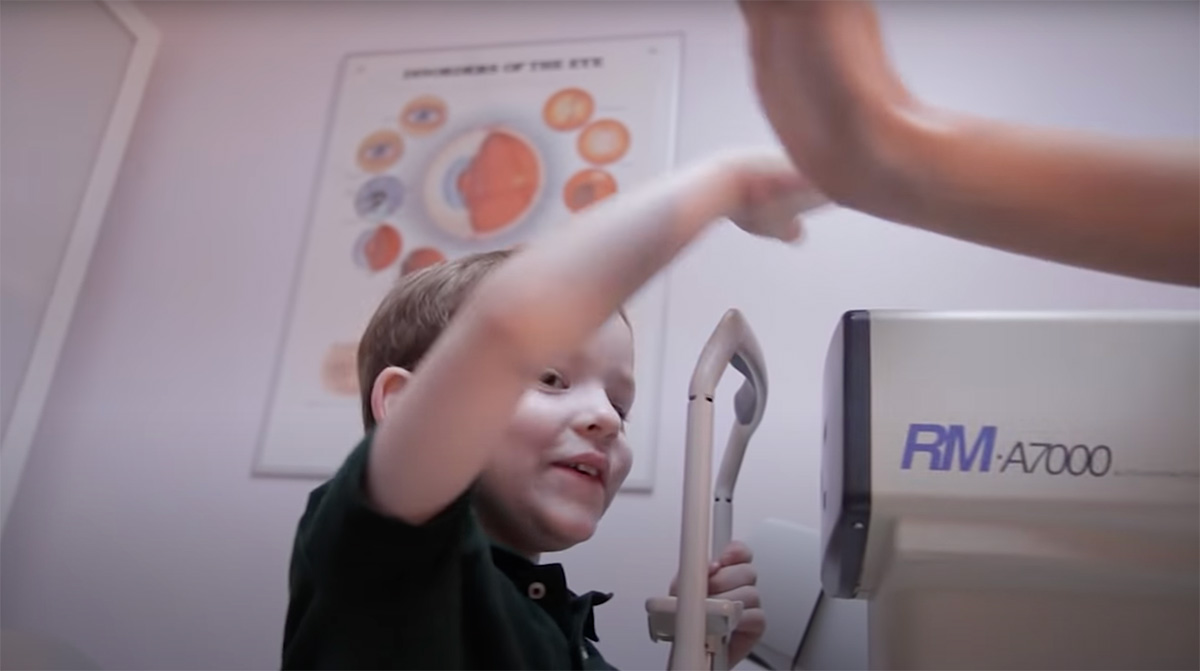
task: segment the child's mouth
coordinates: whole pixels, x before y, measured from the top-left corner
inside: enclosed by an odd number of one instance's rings
[[[560,463],[555,466],[570,473],[586,481],[594,482],[598,484],[602,484],[602,480],[599,471],[593,467],[585,464],[569,463]]]

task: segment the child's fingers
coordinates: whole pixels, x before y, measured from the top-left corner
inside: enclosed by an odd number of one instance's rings
[[[756,587],[747,585],[739,587],[729,591],[721,593],[713,593],[710,598],[723,599],[742,603],[744,611],[761,608],[761,600],[760,593]]]
[[[710,595],[745,585],[752,585],[756,583],[757,576],[754,568],[749,565],[753,558],[753,552],[744,542],[735,540],[730,542],[716,559],[710,562],[708,567],[709,589]],[[678,576],[674,576],[670,584],[669,595],[678,596]]]
[[[755,567],[748,563],[741,563],[724,567],[715,573],[708,581],[708,595],[719,595],[743,587],[756,585],[757,579],[757,573]]]
[[[753,562],[753,553],[749,546],[743,542],[738,540],[733,540],[725,546],[717,560],[721,566],[730,566],[735,564],[748,563]]]
[[[756,638],[760,636],[765,632],[767,626],[765,613],[760,607],[754,607],[745,609],[736,629],[736,635],[750,636]]]
[[[711,561],[708,567],[708,576],[710,579],[723,567],[720,561]],[[678,576],[675,576],[670,584],[669,591],[669,596],[677,596],[678,588]]]

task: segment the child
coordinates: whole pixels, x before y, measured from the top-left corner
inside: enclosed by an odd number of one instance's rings
[[[569,591],[560,565],[537,565],[541,553],[563,550],[589,538],[630,470],[631,454],[622,429],[634,399],[632,333],[619,307],[713,221],[726,215],[751,233],[788,240],[799,237],[798,212],[821,201],[785,159],[763,155],[727,155],[693,166],[641,190],[598,204],[533,246],[512,255],[502,252],[467,257],[409,275],[386,297],[365,331],[358,355],[365,437],[333,478],[312,493],[295,537],[283,655],[284,668],[610,668],[594,646],[592,608],[609,598],[594,591],[579,597]],[[747,611],[731,650],[732,663],[745,656],[765,627],[747,547],[732,543],[710,576],[710,594],[743,601]]]
[[[757,88],[763,109],[795,163],[834,201],[873,215],[972,242],[1070,265],[1179,285],[1200,286],[1200,152],[1195,138],[1172,144],[1124,141],[980,119],[923,104],[908,91],[888,60],[872,3],[844,0],[793,2],[739,1],[747,24]]]

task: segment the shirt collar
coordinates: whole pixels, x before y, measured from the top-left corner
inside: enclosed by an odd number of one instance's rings
[[[584,636],[595,642],[599,641],[595,628],[593,608],[611,600],[613,594],[592,591],[580,596],[568,590],[564,569],[561,564],[535,564],[523,556],[500,544],[493,542],[491,547],[493,564],[509,578],[519,590],[542,607],[567,633],[579,626]]]

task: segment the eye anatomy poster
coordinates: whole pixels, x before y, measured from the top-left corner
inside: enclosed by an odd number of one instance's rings
[[[256,473],[319,477],[330,476],[363,435],[356,361],[359,338],[380,301],[401,276],[470,253],[514,247],[556,227],[570,225],[576,212],[670,171],[673,159],[682,40],[678,34],[431,51],[349,55],[341,66],[305,243],[283,338],[256,465]],[[627,432],[636,458],[626,489],[647,491],[653,484],[666,278],[663,273],[626,306],[634,326],[638,393]]]

